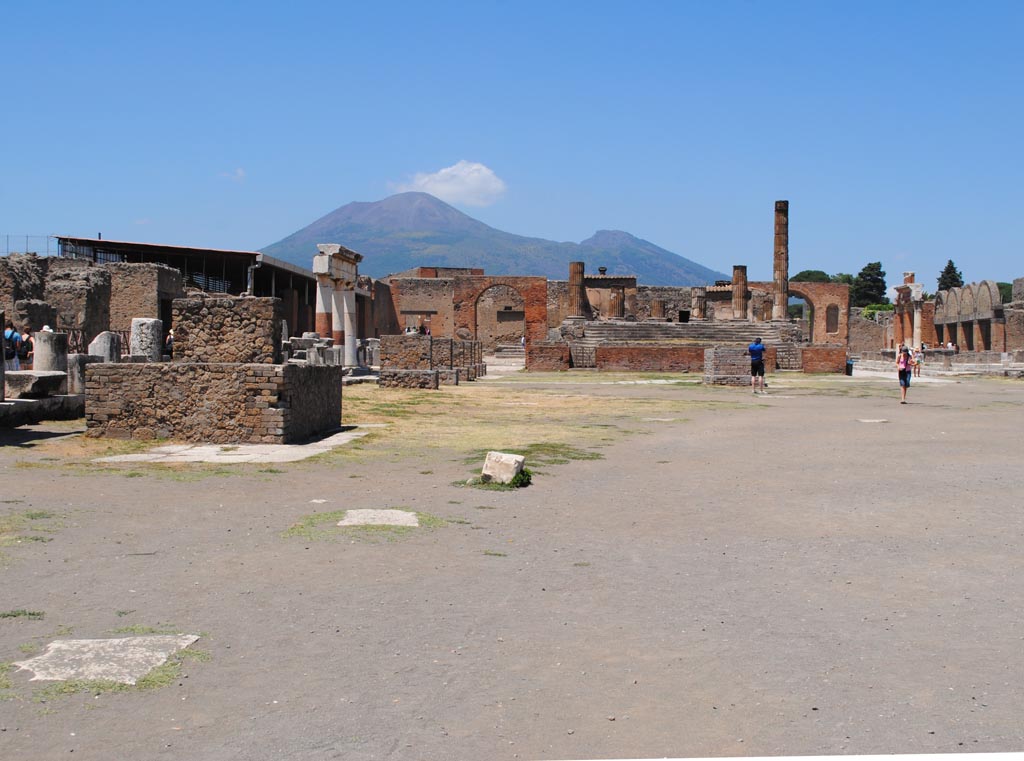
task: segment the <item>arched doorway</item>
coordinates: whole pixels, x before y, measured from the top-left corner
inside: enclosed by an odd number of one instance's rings
[[[475,311],[476,321],[474,333],[477,339],[482,343],[484,351],[488,353],[493,352],[499,344],[518,345],[522,342],[525,332],[525,306],[524,299],[516,289],[508,285],[497,284],[484,289],[477,299]]]

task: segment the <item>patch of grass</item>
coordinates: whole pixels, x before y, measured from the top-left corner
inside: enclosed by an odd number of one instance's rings
[[[45,614],[40,611],[32,611],[24,609],[15,609],[6,611],[0,612],[0,619],[9,618],[22,618],[30,620],[42,620]]]
[[[19,645],[18,649],[23,655],[30,656],[34,655],[40,651],[40,645],[34,642],[30,642]]]
[[[503,483],[492,481],[483,481],[481,477],[474,477],[459,485],[469,486],[480,489],[496,491],[512,491],[529,486],[532,482],[532,477],[533,473],[528,468],[524,468],[508,483]]]
[[[422,470],[424,471],[419,471],[419,474],[424,475],[429,475],[433,474],[433,470]]]
[[[303,517],[281,534],[285,537],[298,537],[310,540],[325,538],[329,534],[329,530],[323,527],[336,527],[335,524],[344,518],[346,510],[336,510],[334,511],[313,513]]]
[[[494,506],[480,505],[476,506],[475,505],[475,509],[482,510],[492,510],[496,509]]]
[[[4,500],[0,500],[0,504],[21,504],[25,501],[21,499],[6,499]]]
[[[31,510],[20,513],[13,513],[0,517],[0,547],[15,545],[23,541],[40,542],[49,542],[50,538],[40,536],[36,533],[29,534],[25,532],[46,532],[55,530],[56,525],[44,522],[53,520],[55,516],[48,511]]]
[[[135,609],[128,609],[124,610],[120,610],[114,611],[118,617],[123,617],[135,612]]]
[[[57,628],[53,636],[56,637],[70,636],[73,635],[74,631],[73,627],[66,625],[61,624]]]
[[[528,464],[540,466],[564,464],[574,460],[597,460],[605,458],[603,454],[583,449],[559,442],[538,442],[521,446],[511,446],[494,450],[484,450],[475,452],[466,458],[466,464],[475,464],[484,460],[488,451],[499,451],[524,456]]]
[[[11,689],[12,685],[9,674],[12,667],[10,663],[0,663],[0,690],[7,690]]]
[[[261,468],[257,471],[261,473],[274,474],[281,474],[285,472],[284,470],[276,468],[269,467],[267,468]]]
[[[486,556],[497,557],[507,557],[506,553],[496,551],[488,550],[484,550],[482,554]]]
[[[446,520],[448,523],[456,525],[469,525],[471,522],[467,520],[463,519],[450,518]]]
[[[169,634],[175,634],[179,631],[177,627],[167,624],[155,626],[142,625],[138,624],[131,624],[110,630],[109,634],[128,634],[137,636],[158,634],[162,635]]]
[[[574,562],[573,565],[575,567],[589,567],[592,563],[584,561]]]
[[[54,517],[54,515],[48,511],[36,510],[27,511],[23,514],[26,519],[32,521],[49,519]]]
[[[132,689],[133,686],[109,680],[93,680],[77,679],[54,683],[33,692],[33,701],[40,703],[48,703],[53,702],[63,697],[80,693],[87,693],[98,695],[107,693],[122,692]]]

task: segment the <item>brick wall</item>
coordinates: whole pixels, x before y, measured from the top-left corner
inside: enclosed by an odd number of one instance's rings
[[[89,342],[99,333],[109,329],[110,274],[106,269],[93,265],[91,261],[50,257],[43,297],[57,312],[59,324],[51,327],[83,331],[85,344]]]
[[[830,347],[824,346],[804,346],[802,350],[802,369],[804,373],[845,373],[847,355],[845,347],[841,346]]]
[[[453,281],[449,278],[393,278],[387,284],[387,290],[379,290],[382,301],[378,325],[381,335],[399,333],[408,326],[418,327],[421,323],[429,327],[433,336],[454,336]]]
[[[274,364],[281,361],[280,353],[282,310],[281,299],[247,297],[243,298],[199,298],[177,299],[173,301],[172,320],[175,327],[174,360],[183,362],[254,363]]]
[[[596,365],[599,370],[634,371],[691,372],[704,372],[704,348],[689,346],[621,346],[601,345],[596,348],[595,357]]]
[[[750,360],[744,349],[729,347],[716,347],[704,350],[705,363],[703,380],[704,384],[743,386],[750,385],[751,380],[750,371]],[[766,361],[766,367],[770,364]]]
[[[689,311],[691,307],[691,287],[654,286],[638,286],[635,299],[635,314],[638,320],[648,319],[651,315],[651,301],[660,299],[665,301],[665,316],[672,322],[678,321],[680,311]]]
[[[185,295],[182,275],[178,270],[164,265],[154,264],[110,263],[103,266],[111,275],[111,285],[109,315],[110,331],[128,331],[131,327],[131,320],[136,317],[161,318],[160,301],[180,298]]]
[[[561,371],[570,369],[570,349],[567,343],[535,343],[526,345],[526,369],[532,371]]]
[[[858,354],[862,352],[877,351],[885,346],[886,338],[886,331],[884,326],[873,320],[864,318],[857,314],[852,313],[849,322],[849,348],[852,353]]]
[[[212,443],[290,443],[338,427],[341,417],[342,371],[341,367],[311,367],[292,365],[240,364],[115,364],[99,363],[86,366],[86,419],[88,436],[145,439],[159,438]]]

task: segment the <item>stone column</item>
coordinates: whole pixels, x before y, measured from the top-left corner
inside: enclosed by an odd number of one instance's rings
[[[586,293],[584,282],[584,262],[569,262],[569,300],[568,317],[573,318],[585,317],[584,308],[587,302]]]
[[[733,319],[740,320],[744,320],[747,318],[748,288],[747,267],[744,265],[734,265],[733,269],[732,284],[732,299]]]
[[[696,319],[706,319],[706,288],[702,286],[698,286],[691,289],[691,318]]]
[[[331,317],[331,331],[329,335],[332,337],[336,346],[340,346],[343,342],[345,333],[344,328],[344,296],[343,283],[335,279],[333,289],[331,293],[332,298],[331,301],[332,310]]]
[[[99,356],[102,357],[102,362],[115,363],[121,361],[121,355],[122,351],[120,334],[110,331],[104,331],[96,336],[96,338],[89,344],[88,351],[89,355]]]
[[[332,308],[333,286],[329,276],[317,274],[316,309],[314,329],[321,337],[328,337],[332,335]]]
[[[789,296],[788,281],[788,266],[789,262],[788,239],[788,222],[789,202],[785,200],[778,200],[775,204],[774,258],[773,265],[773,299],[772,320],[785,321],[788,315],[788,300]]]
[[[620,287],[614,287],[610,290],[609,297],[610,318],[615,319],[622,319],[625,315],[625,297],[624,288]]]
[[[33,370],[67,372],[68,368],[68,335],[64,333],[55,333],[38,331],[34,335],[34,359]]]
[[[657,320],[665,320],[665,309],[666,303],[664,299],[653,299],[651,303],[651,318]]]
[[[163,325],[161,319],[147,318],[133,318],[131,323],[130,344],[130,355],[135,356],[146,356],[152,361],[157,362],[161,361],[163,353]]]
[[[346,290],[341,292],[344,336],[344,367],[358,367],[358,340],[356,322],[356,295],[354,290]]]

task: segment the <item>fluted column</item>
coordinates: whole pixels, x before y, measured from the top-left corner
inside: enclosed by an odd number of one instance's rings
[[[774,296],[772,312],[772,319],[782,321],[787,319],[789,294],[788,285],[788,267],[789,261],[788,238],[788,222],[789,202],[785,200],[780,200],[775,202],[775,218],[773,272]]]
[[[568,317],[585,317],[584,308],[587,302],[585,286],[584,285],[584,262],[569,262],[569,304]]]
[[[746,319],[747,315],[747,298],[748,288],[747,267],[743,265],[734,265],[733,269],[732,284],[732,301],[733,319],[740,320]]]
[[[706,288],[702,286],[698,286],[691,289],[691,317],[694,319],[706,319]]]
[[[613,319],[622,319],[625,315],[625,297],[624,288],[620,287],[613,287],[610,291],[609,297],[610,307],[610,317]]]

